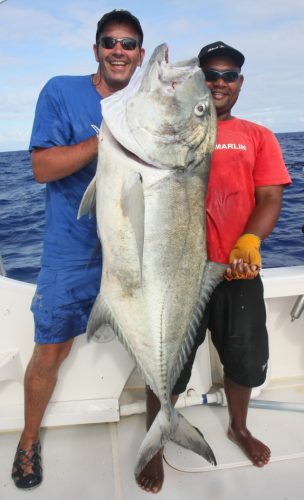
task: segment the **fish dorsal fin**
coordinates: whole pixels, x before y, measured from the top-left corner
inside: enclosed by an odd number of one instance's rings
[[[78,220],[81,216],[88,214],[90,218],[96,214],[96,174],[88,186],[82,198],[79,208],[77,216]]]
[[[182,346],[179,357],[176,363],[175,368],[172,372],[170,383],[171,391],[176,383],[184,366],[188,359],[195,341],[201,322],[206,306],[210,298],[212,293],[218,284],[222,281],[224,273],[227,268],[227,265],[220,264],[212,262],[207,262],[204,272],[202,280],[201,288],[198,300]]]
[[[137,172],[132,172],[125,180],[122,189],[122,198],[121,202],[123,214],[128,217],[135,236],[141,274],[142,275],[143,252],[144,240],[144,230],[145,208],[144,195],[141,175]]]

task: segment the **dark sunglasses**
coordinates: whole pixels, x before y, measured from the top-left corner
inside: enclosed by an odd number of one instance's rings
[[[235,81],[239,78],[240,73],[236,71],[231,70],[222,72],[210,69],[203,69],[203,72],[205,76],[206,81],[209,82],[213,82],[219,79],[223,79],[225,83],[231,83]]]
[[[128,51],[137,49],[136,48],[138,44],[139,46],[139,42],[135,39],[126,37],[124,38],[116,38],[108,36],[104,36],[99,38],[99,44],[104,48],[109,49],[113,49],[118,42],[120,43],[122,48]]]

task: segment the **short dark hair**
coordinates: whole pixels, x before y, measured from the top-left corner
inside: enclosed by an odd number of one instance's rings
[[[139,43],[141,48],[143,41],[143,31],[140,24],[139,20],[132,14],[129,11],[121,9],[115,9],[105,14],[104,14],[97,24],[96,39],[96,44],[98,44],[100,35],[103,31],[106,25],[111,22],[117,22],[118,24],[125,23],[131,24],[134,28],[139,36]]]

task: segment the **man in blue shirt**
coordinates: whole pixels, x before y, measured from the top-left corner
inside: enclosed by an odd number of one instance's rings
[[[95,218],[83,217],[77,221],[77,214],[81,199],[86,188],[95,174],[97,158],[97,138],[93,126],[99,128],[102,120],[100,100],[125,87],[136,69],[142,63],[144,56],[142,28],[137,18],[127,11],[115,10],[104,15],[97,24],[96,41],[93,47],[98,68],[95,74],[83,76],[60,76],[52,78],[42,90],[38,100],[30,144],[33,171],[36,181],[46,184],[46,219],[41,270],[37,282],[37,290],[32,303],[35,325],[35,348],[25,374],[25,424],[16,453],[13,466],[12,477],[17,487],[24,489],[36,487],[42,480],[41,453],[39,429],[46,408],[55,387],[60,366],[69,353],[75,336],[85,332],[89,314],[100,287],[101,269],[101,254],[97,234]]]

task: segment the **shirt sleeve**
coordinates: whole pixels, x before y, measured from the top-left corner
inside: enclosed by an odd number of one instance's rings
[[[256,187],[259,187],[271,185],[288,185],[292,182],[285,164],[280,146],[274,134],[269,130],[265,128],[261,128],[261,136],[260,143],[258,147],[254,171],[253,172],[254,180]]]
[[[30,141],[29,150],[31,151],[36,148],[47,148],[55,146],[62,146],[69,145],[71,136],[68,115],[60,90],[56,84],[56,78],[53,78],[45,85],[40,94],[37,102],[32,132]]]

